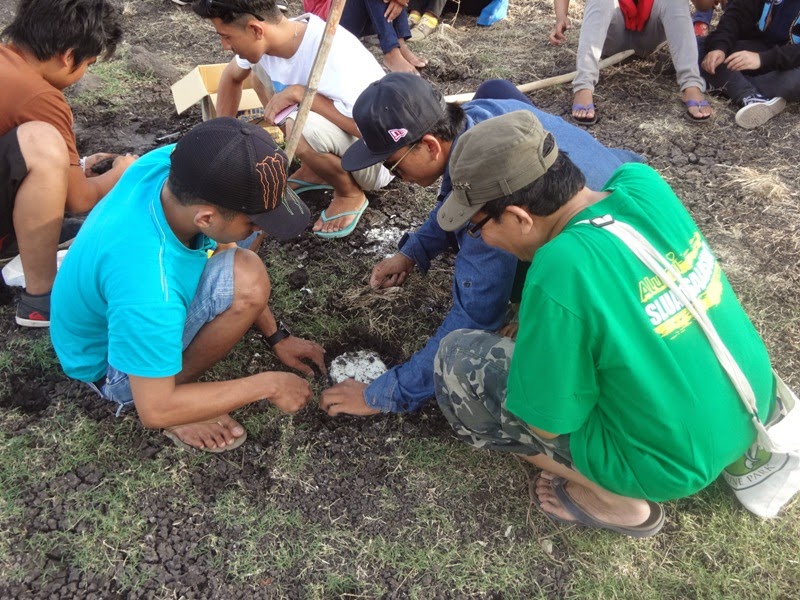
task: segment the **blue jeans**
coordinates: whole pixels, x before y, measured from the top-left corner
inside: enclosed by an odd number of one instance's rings
[[[377,34],[382,52],[386,54],[399,46],[399,39],[409,39],[411,35],[408,20],[408,14],[405,7],[400,13],[390,24],[384,15],[387,5],[381,0],[347,0],[340,21],[340,25],[359,38],[372,33]]]
[[[209,260],[203,272],[192,302],[187,310],[187,314],[182,341],[184,351],[203,326],[228,309],[232,305],[234,294],[234,257],[237,250],[233,249],[214,254]],[[128,375],[109,365],[104,384],[98,387],[93,383],[87,384],[105,399],[115,402],[119,405],[117,412],[118,417],[125,409],[133,406],[133,396]]]

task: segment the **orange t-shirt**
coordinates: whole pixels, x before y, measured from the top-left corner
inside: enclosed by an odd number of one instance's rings
[[[71,165],[79,165],[79,159],[73,127],[73,115],[61,91],[51,85],[32,69],[19,53],[6,45],[0,43],[0,81],[6,92],[0,94],[0,135],[3,135],[15,127],[27,122],[40,121],[51,124],[60,132],[66,143]]]

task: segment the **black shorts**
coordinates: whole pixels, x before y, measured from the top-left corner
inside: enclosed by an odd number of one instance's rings
[[[17,192],[27,174],[28,170],[20,149],[17,136],[17,127],[0,137],[0,254],[4,253],[15,241],[15,237],[13,225],[13,213]]]

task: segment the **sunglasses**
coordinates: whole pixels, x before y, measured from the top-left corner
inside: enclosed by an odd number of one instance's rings
[[[387,162],[384,162],[383,165],[390,173],[395,174],[395,170],[406,157],[416,146],[420,142],[416,142],[409,147],[409,148],[395,163],[390,166]]]
[[[260,21],[264,21],[264,17],[240,7],[225,2],[221,2],[218,0],[205,0],[205,6],[206,10],[210,11],[216,8],[226,9],[233,12],[239,13],[250,14],[258,20]]]
[[[479,232],[492,217],[488,215],[476,223],[470,223],[467,227],[467,232],[470,237],[476,238],[479,236]]]

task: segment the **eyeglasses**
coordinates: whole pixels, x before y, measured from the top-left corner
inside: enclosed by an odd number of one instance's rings
[[[409,148],[394,164],[390,166],[384,161],[383,165],[390,173],[395,174],[395,170],[406,157],[416,146],[420,142],[416,142],[409,147]]]
[[[215,7],[229,10],[238,13],[250,14],[258,20],[262,21],[266,20],[263,17],[257,14],[238,6],[216,0],[205,0],[205,6],[207,11],[212,11]]]
[[[488,215],[476,223],[470,223],[467,227],[467,232],[470,237],[476,238],[479,236],[479,232],[492,217]]]

